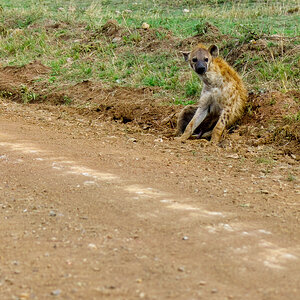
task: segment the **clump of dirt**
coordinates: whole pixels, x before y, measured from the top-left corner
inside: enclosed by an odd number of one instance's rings
[[[35,61],[23,66],[9,66],[5,67],[0,70],[0,96],[11,99],[15,101],[22,102],[33,102],[42,101],[46,97],[44,92],[45,86],[35,79],[40,78],[46,75],[50,72],[50,68],[49,68],[44,65],[39,61]]]
[[[267,37],[254,40],[245,43],[241,41],[235,41],[231,38],[225,45],[221,47],[220,51],[224,51],[227,49],[226,61],[233,65],[239,60],[243,64],[251,57],[258,56],[266,60],[273,60],[278,57],[283,57],[287,55],[291,57],[299,53],[299,46],[295,46],[293,42],[288,40],[284,42],[282,39],[277,39],[270,37]],[[252,65],[255,65],[255,60],[251,60]]]
[[[121,35],[123,30],[116,20],[110,19],[112,20],[108,20],[101,28],[101,33],[108,37],[116,37]]]
[[[206,43],[204,44],[211,43],[215,43],[219,42],[228,36],[222,34],[220,30],[215,26],[208,22],[203,23],[205,24],[200,24],[195,27],[198,32],[199,33],[194,36],[190,37],[180,41],[177,45],[177,47],[181,49],[186,48],[190,49],[200,43]]]
[[[2,71],[11,76],[14,78],[18,78],[23,81],[28,82],[30,82],[39,77],[42,75],[46,75],[50,72],[50,68],[44,65],[39,61],[35,61],[23,66],[8,66],[3,68]]]
[[[286,12],[289,14],[291,14],[298,13],[300,9],[299,7],[295,7],[290,9]]]
[[[243,137],[247,139],[247,144],[258,146],[258,145],[271,144],[280,147],[278,150],[285,154],[295,155],[300,160],[300,95],[299,91],[292,91],[286,94],[277,91],[260,94],[254,94],[250,95],[249,100],[248,107],[244,117],[241,121],[238,133]]]

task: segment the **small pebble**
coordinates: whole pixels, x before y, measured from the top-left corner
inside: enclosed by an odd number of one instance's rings
[[[117,43],[121,41],[122,40],[121,37],[116,37],[112,39],[112,43]]]
[[[89,245],[88,243],[88,248],[93,249],[97,249],[97,246],[95,244],[91,243]]]
[[[178,267],[177,271],[178,270],[180,272],[184,272],[185,270],[185,268],[183,267]]]
[[[49,212],[49,216],[56,216],[56,212],[52,210]]]
[[[51,295],[56,296],[60,295],[61,294],[61,290],[59,289],[53,291],[52,290]]]
[[[131,142],[136,143],[138,141],[134,138],[130,138],[129,137],[128,142]]]
[[[186,240],[190,239],[189,238],[188,236],[185,236],[181,239]]]
[[[219,291],[215,288],[211,290],[211,293],[217,293]]]
[[[145,22],[142,24],[142,28],[145,29],[149,29],[150,27],[150,25]]]
[[[261,193],[264,194],[269,194],[269,191],[267,190],[261,190]]]
[[[30,293],[24,293],[26,292],[22,293],[21,293],[18,298],[22,300],[23,299],[28,299],[30,295],[28,294]]]

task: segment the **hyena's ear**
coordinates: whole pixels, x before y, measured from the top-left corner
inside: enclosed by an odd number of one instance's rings
[[[208,50],[209,52],[212,56],[212,57],[216,57],[219,56],[219,50],[218,46],[214,45],[211,45]]]
[[[181,51],[181,53],[183,56],[186,62],[187,60],[188,62],[190,52],[185,51]]]

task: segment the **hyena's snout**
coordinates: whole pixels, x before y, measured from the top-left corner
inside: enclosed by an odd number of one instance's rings
[[[197,74],[202,75],[207,71],[207,66],[204,62],[200,61],[198,61],[195,66],[195,70]]]

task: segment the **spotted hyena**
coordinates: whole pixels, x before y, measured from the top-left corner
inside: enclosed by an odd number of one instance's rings
[[[182,141],[189,139],[193,134],[197,134],[199,138],[211,136],[211,140],[214,144],[219,142],[226,127],[230,126],[238,119],[242,116],[247,99],[247,92],[241,79],[235,70],[226,63],[223,59],[219,57],[219,48],[215,45],[211,45],[208,49],[200,43],[192,52],[183,52],[184,57],[203,82],[203,87],[200,99],[196,106],[188,106],[182,110],[178,117],[177,126],[177,135],[181,135],[178,139]]]

